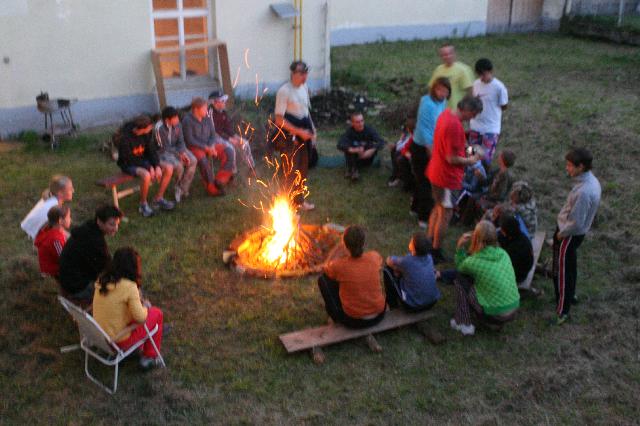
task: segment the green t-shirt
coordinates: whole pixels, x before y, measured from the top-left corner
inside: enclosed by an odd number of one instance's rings
[[[487,315],[499,315],[514,309],[518,307],[520,298],[516,283],[515,274],[509,255],[501,248],[493,246],[489,246],[470,256],[462,249],[458,249],[455,256],[456,267],[459,272],[473,277],[478,301]]]
[[[463,63],[459,62],[455,62],[448,68],[444,63],[435,68],[429,83],[430,88],[434,80],[440,77],[445,77],[449,79],[451,84],[451,96],[447,103],[447,107],[453,110],[455,110],[459,101],[464,97],[468,89],[472,87],[473,83],[473,74],[471,68]]]

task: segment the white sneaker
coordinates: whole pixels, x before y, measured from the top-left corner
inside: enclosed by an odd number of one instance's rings
[[[180,203],[182,198],[182,190],[180,187],[176,187],[175,190],[175,201],[176,203]]]
[[[423,221],[418,221],[418,225],[420,229],[426,230],[428,227],[428,223]]]
[[[469,335],[474,335],[475,331],[475,326],[472,324],[467,325],[459,324],[456,322],[454,318],[450,319],[450,324],[451,328],[461,333],[466,336]]]
[[[398,186],[401,182],[401,180],[397,178],[394,179],[389,181],[388,181],[387,185],[389,186],[387,187],[394,187]]]

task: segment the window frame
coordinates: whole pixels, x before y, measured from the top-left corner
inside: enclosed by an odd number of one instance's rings
[[[166,36],[160,37],[156,37],[155,32],[155,20],[160,19],[173,20],[177,20],[178,24],[178,46],[182,47],[186,45],[185,41],[191,38],[200,38],[192,36],[185,36],[185,19],[192,18],[200,18],[205,17],[207,20],[207,29],[206,36],[208,41],[213,40],[212,9],[212,0],[206,0],[205,8],[192,8],[184,9],[184,0],[176,0],[176,9],[164,9],[154,10],[153,5],[153,0],[149,0],[151,32],[152,45],[155,50],[157,41],[172,41],[176,38]],[[180,53],[179,55],[180,77],[165,77],[167,82],[176,81],[185,81],[205,77],[214,78],[212,66],[212,58],[209,57],[207,74],[191,77],[187,76],[186,54]],[[207,56],[212,56],[208,52]]]

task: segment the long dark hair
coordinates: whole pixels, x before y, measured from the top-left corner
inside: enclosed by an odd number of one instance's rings
[[[141,279],[140,256],[134,248],[130,247],[122,247],[115,252],[113,258],[101,275],[98,280],[100,294],[105,295],[108,293],[107,284],[112,283],[116,286],[120,279],[124,278],[136,282],[139,286]]]

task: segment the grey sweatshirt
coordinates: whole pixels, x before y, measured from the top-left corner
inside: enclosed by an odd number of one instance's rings
[[[599,205],[601,197],[601,187],[598,180],[590,170],[577,176],[573,179],[575,183],[568,196],[565,204],[558,215],[557,222],[560,237],[566,237],[586,234],[589,230],[591,226]]]
[[[179,123],[174,127],[167,127],[162,120],[155,124],[154,135],[158,148],[157,149],[158,155],[166,152],[178,155],[186,151],[182,128]]]
[[[210,117],[205,116],[201,121],[198,121],[190,111],[182,120],[182,126],[184,134],[184,139],[186,143],[187,147],[193,147],[203,149],[211,146],[215,143],[216,135],[213,122]]]

